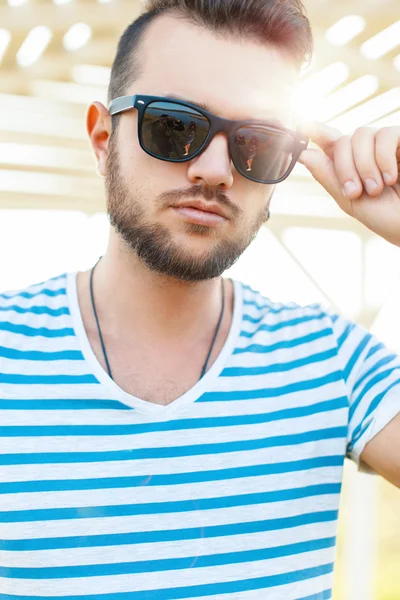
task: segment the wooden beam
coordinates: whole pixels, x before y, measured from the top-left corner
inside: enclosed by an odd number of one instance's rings
[[[106,202],[104,197],[100,196],[92,199],[76,194],[68,198],[63,195],[54,194],[51,196],[45,196],[38,194],[32,194],[28,196],[24,193],[6,192],[0,190],[0,209],[15,210],[64,210],[79,211],[91,214],[101,212],[105,212],[106,208]]]
[[[377,60],[370,60],[363,56],[360,51],[359,46],[353,46],[349,45],[338,47],[331,44],[324,38],[325,31],[319,28],[315,30],[315,39],[317,63],[314,69],[310,75],[327,65],[336,62],[344,62],[349,66],[352,80],[366,74],[372,74],[377,76],[381,83],[381,92],[396,86],[399,84],[399,73],[395,67],[391,58],[383,57]]]
[[[80,84],[69,82],[65,82],[37,79],[30,82],[30,91],[33,96],[43,99],[49,99],[55,101],[69,101],[69,102],[83,105],[87,107],[95,100],[100,101],[103,105],[107,106],[107,98],[106,89],[101,86],[87,86]]]
[[[377,5],[377,0],[363,0],[362,4],[359,0],[350,0],[338,2],[332,2],[332,0],[304,0],[304,4],[306,8],[309,18],[312,24],[317,24],[329,27],[341,18],[350,14],[358,14],[367,18],[372,16],[374,27],[377,23],[376,32],[379,26],[385,27],[399,19],[399,7],[398,0],[379,0],[379,5]]]
[[[72,176],[75,172],[81,174],[83,172],[93,176],[96,172],[96,162],[93,154],[89,151],[75,150],[47,146],[42,146],[35,144],[5,144],[0,143],[0,168],[5,168],[11,170],[18,170],[22,169],[30,171],[45,172],[62,174],[69,171]]]
[[[59,137],[35,133],[10,131],[2,131],[0,128],[0,143],[24,144],[34,144],[44,146],[50,146],[75,150],[87,150],[89,153],[90,145],[89,138],[73,138]]]
[[[0,130],[9,132],[26,133],[56,137],[61,138],[83,139],[87,137],[85,123],[83,119],[76,119],[68,117],[50,115],[46,116],[42,114],[28,113],[8,113],[0,112]]]
[[[121,33],[143,10],[143,4],[138,0],[121,0],[104,4],[99,3],[94,0],[88,0],[79,3],[79,11],[73,2],[65,5],[55,5],[51,3],[28,3],[19,7],[11,7],[7,5],[0,7],[0,24],[15,34],[26,34],[33,26],[44,25],[56,32],[64,32],[78,20],[87,23],[95,30],[113,30],[117,33]],[[322,24],[328,27],[343,16],[353,13],[377,19],[379,24],[384,22],[389,23],[399,19],[399,9],[398,0],[380,0],[378,8],[376,0],[363,0],[361,6],[359,0],[348,2],[332,2],[332,0],[304,0],[311,22]]]
[[[15,56],[19,46],[7,52],[6,59],[1,64],[2,74],[0,81],[0,92],[12,92],[27,89],[26,82],[38,79],[53,79],[70,81],[73,67],[80,64],[90,64],[110,67],[112,63],[117,50],[118,36],[108,32],[107,36],[94,37],[83,47],[73,52],[66,51],[61,44],[49,47],[36,63],[28,67],[22,68],[16,63]]]
[[[18,170],[7,170],[5,169],[0,171],[0,192],[11,193],[24,194],[27,198],[32,195],[63,197],[69,199],[75,196],[93,201],[104,196],[104,184],[103,179],[99,176],[95,177],[89,176],[85,177],[81,176],[76,176]]]
[[[49,27],[53,31],[66,32],[68,28],[78,21],[88,23],[94,30],[99,29],[113,30],[122,32],[131,22],[138,17],[142,10],[141,2],[137,0],[120,0],[120,1],[103,4],[93,1],[80,2],[79,7],[73,2],[63,5],[56,5],[50,2],[33,4],[27,3],[19,7],[11,7],[7,5],[0,6],[0,20],[1,26],[9,30],[14,34],[19,34],[27,32],[34,27],[40,25]]]
[[[23,95],[4,93],[0,95],[0,112],[8,113],[12,112],[17,113],[30,113],[38,115],[55,115],[72,118],[81,119],[85,119],[86,110],[86,106],[82,104],[68,102],[60,100],[54,100],[43,98],[38,98],[28,95]]]

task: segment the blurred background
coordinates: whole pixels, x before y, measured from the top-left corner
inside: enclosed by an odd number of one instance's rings
[[[140,13],[141,3],[135,0],[0,0],[0,257],[0,291],[17,289],[63,272],[88,269],[106,248],[108,232],[103,181],[98,174],[85,129],[86,107],[95,99],[106,104],[106,91],[117,42],[125,27]],[[385,242],[342,213],[336,205],[300,164],[290,178],[278,187],[273,200],[272,219],[229,273],[277,301],[319,302],[366,326],[391,348],[400,353],[400,249]],[[299,120],[319,120],[333,124],[348,135],[361,125],[377,127],[400,124],[400,0],[305,0],[315,37],[315,56],[303,71],[300,86],[294,102]],[[400,491],[379,478],[358,473],[353,465],[346,460],[336,568],[335,600],[400,600]]]

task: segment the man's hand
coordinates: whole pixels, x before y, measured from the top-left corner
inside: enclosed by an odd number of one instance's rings
[[[366,127],[360,128],[351,136],[345,136],[338,130],[317,122],[300,124],[300,131],[306,135],[321,149],[306,149],[301,155],[299,160],[334,199],[343,211],[356,219],[377,234],[395,245],[400,246],[400,127],[389,127],[378,130]]]

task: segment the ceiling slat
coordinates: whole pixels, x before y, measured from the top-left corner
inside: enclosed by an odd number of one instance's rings
[[[82,151],[46,146],[22,144],[10,144],[0,143],[0,169],[4,167],[8,169],[23,167],[31,170],[40,169],[55,173],[67,171],[81,171],[89,173],[93,175],[96,167],[94,157],[86,151]]]
[[[100,177],[85,177],[57,174],[9,170],[4,169],[0,171],[0,192],[14,192],[26,194],[28,196],[33,192],[37,194],[51,196],[55,195],[68,198],[75,195],[85,198],[92,199],[101,198],[104,194],[104,186]]]
[[[41,25],[47,26],[54,31],[64,31],[77,22],[86,22],[94,29],[105,29],[110,32],[122,31],[126,26],[140,14],[141,3],[130,0],[119,0],[118,3],[79,2],[79,7],[74,2],[63,5],[57,5],[51,2],[35,3],[27,3],[18,7],[11,7],[7,5],[0,6],[0,24],[14,33],[23,33],[36,26]]]
[[[116,52],[119,36],[130,22],[139,14],[142,4],[137,0],[117,0],[104,5],[95,0],[79,0],[63,5],[56,5],[50,0],[31,0],[21,7],[8,7],[4,0],[0,10],[0,26],[9,29],[12,34],[12,40],[0,66],[0,206],[62,207],[67,209],[80,203],[89,210],[104,206],[104,182],[96,172],[96,162],[86,130],[86,113],[91,102],[97,100],[106,105],[106,85],[81,85],[73,81],[73,67],[82,64],[110,67]],[[374,95],[378,95],[399,85],[400,75],[393,63],[393,57],[400,48],[377,60],[369,60],[360,53],[360,43],[400,18],[398,0],[343,0],[336,2],[329,0],[305,0],[315,36],[316,66],[302,80],[335,62],[345,62],[349,67],[350,75],[345,85],[368,73],[379,78],[379,87]],[[274,198],[277,211],[285,212],[286,200],[295,196],[301,197],[302,208],[296,208],[301,215],[305,212],[334,219],[338,217],[336,204],[321,204],[321,198],[329,199],[300,164],[294,171],[290,179],[279,187]],[[37,25],[49,26],[53,33],[53,40],[36,63],[24,69],[16,64],[16,53],[30,30]],[[351,14],[360,14],[368,21],[365,31],[344,47],[332,46],[325,38],[325,31],[342,17]],[[85,46],[73,52],[64,51],[62,40],[67,28],[79,21],[87,23],[92,29],[92,37]],[[392,114],[392,120],[399,114],[400,105]]]

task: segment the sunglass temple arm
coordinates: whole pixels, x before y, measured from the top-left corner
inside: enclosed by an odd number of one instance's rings
[[[136,102],[136,96],[124,96],[115,99],[111,102],[108,109],[111,115],[114,115],[134,107]]]

